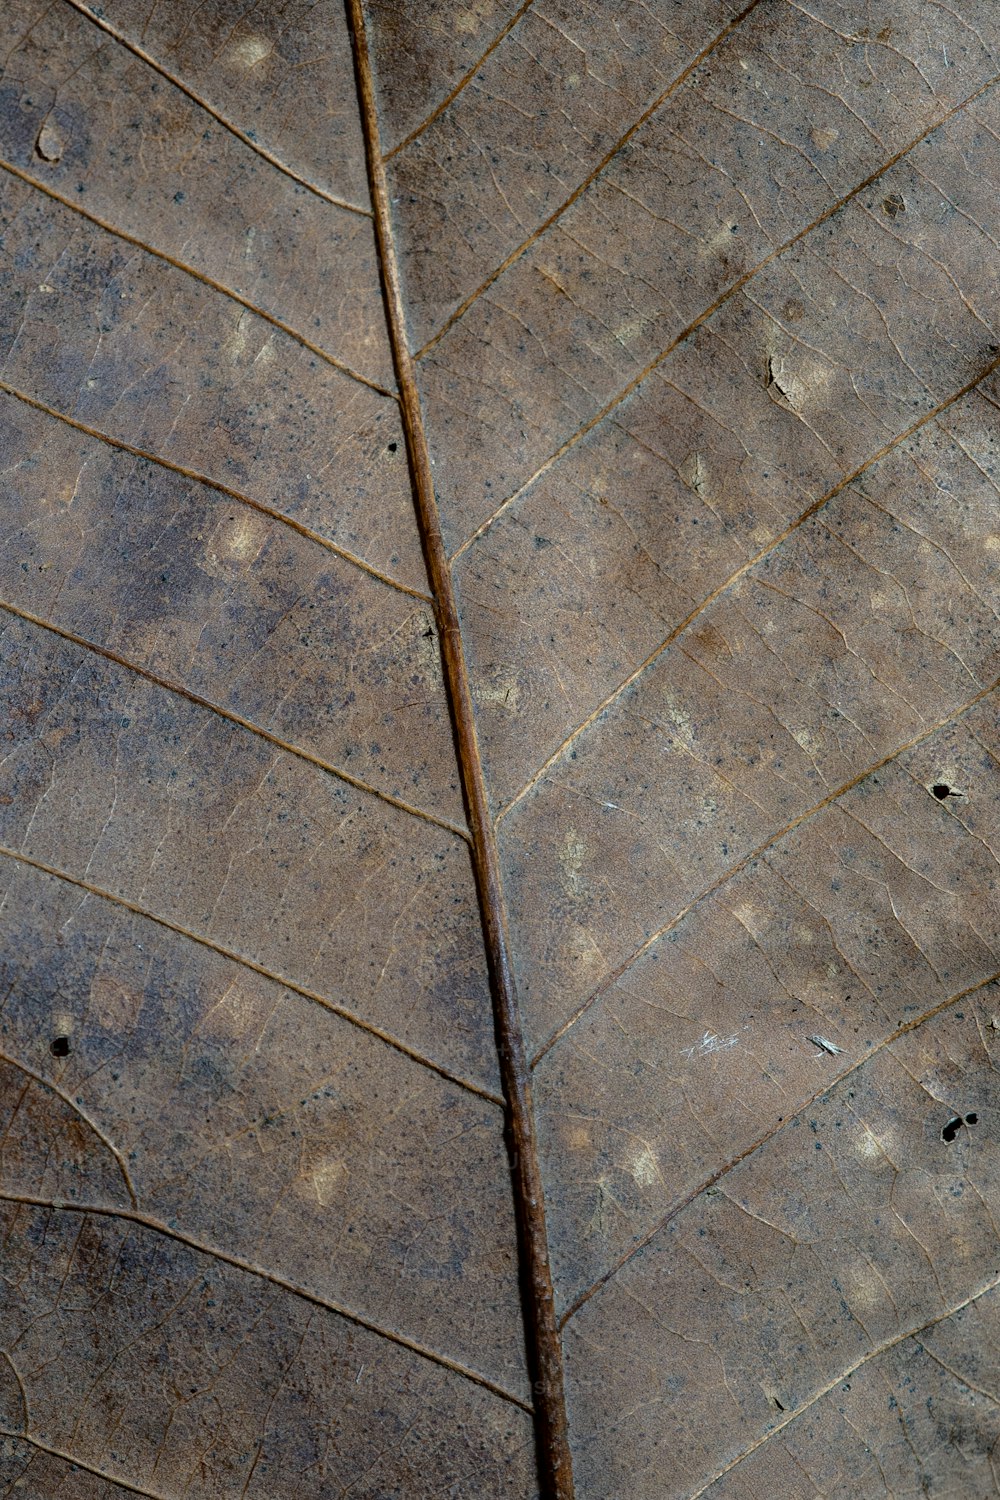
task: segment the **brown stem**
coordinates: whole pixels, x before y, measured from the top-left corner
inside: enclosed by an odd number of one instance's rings
[[[573,1500],[574,1493],[563,1384],[561,1342],[555,1314],[529,1072],[510,957],[498,853],[477,740],[471,696],[451,573],[443,541],[412,356],[408,345],[383,158],[380,149],[376,104],[361,0],[345,0],[351,33],[388,327],[398,384],[404,431],[426,564],[436,609],[444,669],[472,844],[472,856],[491,982],[497,1050],[506,1110],[507,1134],[520,1253],[526,1337],[532,1377],[541,1488],[545,1500]]]

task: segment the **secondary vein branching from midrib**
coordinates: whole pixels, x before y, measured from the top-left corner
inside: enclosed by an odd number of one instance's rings
[[[251,957],[181,924],[154,910],[71,872],[48,863],[21,849],[14,849],[0,843],[0,861],[6,859],[85,892],[114,907],[127,911],[209,951],[331,1012],[353,1026],[450,1082],[498,1106],[503,1101],[483,1086],[454,1072],[420,1052],[401,1039],[320,992],[311,990],[291,977],[268,968]]]
[[[958,721],[1000,689],[1000,678],[982,687],[973,697],[860,771],[814,804],[797,814],[729,867],[691,898],[684,907],[630,951],[544,1043],[538,1049],[530,1064],[534,1070],[551,1050],[562,1042],[585,1016],[629,973],[641,958],[684,921],[697,908],[762,858],[784,839],[821,813],[833,807],[847,794],[883,768],[891,764]]]
[[[553,766],[559,762],[581,736],[609,710],[640,677],[717,601],[781,546],[841,493],[918,431],[934,421],[952,406],[973,392],[1000,369],[1000,357],[995,357],[957,390],[951,393],[890,439],[813,501],[791,522],[704,597],[630,673],[620,681],[560,743],[498,813],[496,820],[498,826],[544,779]]]
[[[361,557],[351,552],[298,519],[295,515],[281,511],[240,490],[220,479],[181,464],[82,421],[0,378],[0,391],[27,406],[103,444],[211,489],[259,513],[301,535],[385,585],[403,594],[431,603],[429,595],[384,573]]]
[[[897,1028],[858,1058],[852,1061],[838,1073],[825,1076],[821,1087],[801,1102],[794,1111],[767,1128],[761,1135],[714,1170],[676,1201],[608,1267],[578,1295],[562,1314],[559,1327],[564,1328],[588,1301],[612,1281],[688,1207],[709,1189],[714,1187],[734,1170],[780,1134],[785,1134],[813,1105],[867,1066],[893,1043],[973,995],[1000,981],[1000,971],[995,971],[945,998]]]
[[[735,279],[692,319],[636,374],[553,450],[461,543],[450,556],[453,565],[514,506],[572,449],[598,427],[655,373],[673,353],[763,271],[837,215],[863,192],[910,155],[914,149],[982,96],[1000,84],[1000,75],[994,75],[989,80],[935,119],[847,192],[828,205],[822,212]]]
[[[621,150],[653,115],[658,112],[672,95],[676,93],[698,67],[727,40],[763,1],[749,0],[747,4],[699,51],[646,107],[565,200],[521,243],[507,256],[473,292],[466,297],[414,356],[418,362],[432,351],[451,329],[502,274],[520,259],[573,205],[602,173]]]
[[[232,301],[294,340],[303,348],[343,375],[389,399],[395,400],[395,394],[385,386],[356,370],[341,359],[310,339],[296,328],[234,289],[194,266],[89,210],[9,161],[0,157],[0,170],[106,233],[159,260]]]
[[[155,58],[113,26],[82,0],[63,0],[63,2],[170,83],[228,132],[247,146],[257,155],[301,187],[335,207],[350,213],[364,217],[371,217],[370,210],[341,198],[301,175],[232,121]]]

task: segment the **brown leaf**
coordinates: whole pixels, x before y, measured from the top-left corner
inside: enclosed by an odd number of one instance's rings
[[[9,0],[0,19],[0,466],[3,475],[0,1042],[0,1489],[44,1497],[363,1497],[633,1500],[985,1495],[1000,1485],[998,1050],[998,621],[1000,34],[990,0],[951,5],[631,0],[322,5]]]

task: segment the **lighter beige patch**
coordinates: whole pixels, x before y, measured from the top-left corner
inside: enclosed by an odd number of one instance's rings
[[[206,1014],[198,1029],[200,1035],[221,1040],[237,1040],[245,1037],[249,1031],[260,1030],[262,1018],[259,998],[246,991],[239,983],[232,983],[216,1004]]]
[[[493,704],[503,708],[509,714],[516,717],[519,706],[519,694],[520,684],[517,675],[512,671],[501,671],[495,673],[489,681],[479,684],[475,691],[475,699],[482,704]]]
[[[678,470],[680,477],[687,487],[700,496],[706,493],[708,478],[708,470],[702,455],[697,452],[691,452]]]
[[[779,353],[772,354],[769,359],[769,382],[767,388],[769,396],[779,404],[787,406],[797,412],[816,400],[832,379],[832,369],[824,363],[798,351],[794,359]]]
[[[131,1031],[135,1027],[142,1001],[142,994],[130,989],[111,976],[98,974],[91,985],[89,995],[89,1008],[92,1016],[103,1029],[119,1033]]]
[[[583,884],[580,874],[586,850],[586,846],[575,828],[571,828],[565,835],[559,854],[559,860],[563,873],[563,886],[567,893],[574,896],[579,895]]]
[[[767,930],[766,914],[750,902],[744,902],[732,907],[732,915],[753,937],[757,938]]]
[[[603,962],[603,955],[589,928],[581,924],[569,928],[563,950],[571,965],[588,969],[594,965]]]
[[[686,744],[690,745],[693,739],[692,726],[690,718],[681,701],[668,689],[663,692],[664,710],[666,716],[677,731],[679,736]]]
[[[229,49],[229,58],[239,66],[249,69],[257,65],[273,51],[273,43],[260,35],[250,35],[233,43]]]
[[[264,518],[242,508],[234,516],[219,523],[205,544],[200,567],[212,577],[230,577],[242,570],[260,554],[265,542],[268,526]]]
[[[319,1204],[323,1207],[330,1206],[346,1183],[349,1173],[344,1163],[338,1159],[331,1158],[319,1164],[311,1173],[311,1183]]]
[[[823,736],[815,733],[807,728],[800,728],[792,731],[792,736],[798,745],[811,755],[816,753],[823,748]]]
[[[663,1182],[656,1154],[648,1144],[644,1144],[640,1147],[635,1147],[626,1160],[626,1168],[638,1187],[648,1187],[657,1182]]]

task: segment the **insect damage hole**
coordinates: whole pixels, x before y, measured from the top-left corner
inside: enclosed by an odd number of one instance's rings
[[[953,1143],[963,1125],[972,1126],[978,1124],[978,1112],[972,1111],[963,1118],[959,1115],[953,1116],[942,1129],[941,1138],[945,1143]]]
[[[53,1056],[59,1058],[65,1058],[71,1053],[71,1045],[70,1038],[64,1034],[60,1034],[53,1037],[50,1043],[50,1051]]]
[[[939,781],[932,784],[929,788],[932,795],[939,801],[943,801],[950,797],[960,797],[964,795],[962,792],[943,781]]]

